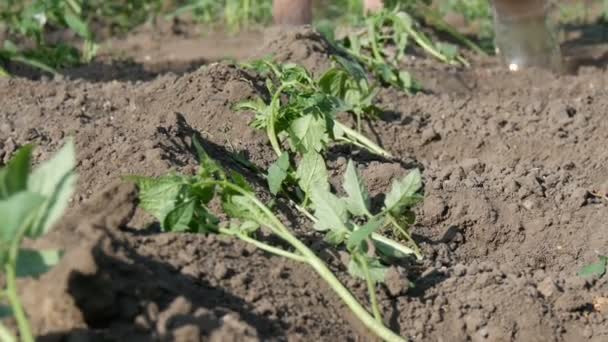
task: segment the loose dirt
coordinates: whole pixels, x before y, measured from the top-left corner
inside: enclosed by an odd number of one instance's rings
[[[0,79],[0,165],[6,162],[18,147],[30,142],[38,145],[36,160],[45,160],[70,136],[74,137],[78,154],[78,190],[67,216],[52,234],[32,245],[63,247],[67,253],[61,264],[38,280],[23,280],[19,287],[40,341],[200,341],[288,341],[373,340],[336,297],[313,272],[297,264],[258,251],[238,241],[213,236],[160,234],[152,219],[136,208],[136,189],[120,179],[129,174],[160,175],[172,170],[191,174],[198,168],[189,139],[197,133],[212,156],[228,167],[239,169],[235,154],[265,169],[275,158],[264,136],[248,126],[252,114],[232,109],[237,102],[265,94],[262,80],[228,62],[213,63],[223,51],[241,61],[274,53],[282,60],[301,63],[318,72],[330,65],[331,46],[310,29],[287,32],[267,31],[255,34],[263,39],[233,39],[238,48],[215,45],[205,38],[163,33],[159,37],[173,37],[172,49],[199,41],[210,50],[187,51],[179,67],[156,45],[141,45],[130,62],[118,62],[114,55],[102,56],[96,64],[67,71],[65,77]],[[576,75],[554,76],[536,69],[512,75],[500,69],[495,59],[475,60],[472,69],[447,67],[421,57],[405,64],[428,90],[413,97],[385,88],[378,99],[385,111],[382,120],[365,124],[366,133],[398,157],[394,160],[380,160],[360,151],[341,147],[332,150],[331,166],[333,178],[339,179],[349,157],[357,160],[376,202],[392,181],[414,167],[421,167],[425,185],[425,202],[418,207],[414,236],[425,252],[425,262],[415,267],[393,267],[386,285],[380,286],[380,299],[387,325],[414,341],[604,341],[608,339],[608,279],[582,279],[575,274],[582,266],[595,261],[597,253],[608,253],[608,200],[593,195],[608,179],[608,123],[604,118],[608,104],[607,70],[583,66]],[[286,207],[281,212],[285,221],[318,251],[360,299],[365,302],[365,284],[348,278],[341,253],[330,253],[316,240],[307,223]],[[135,40],[129,36],[112,46],[131,46]],[[240,169],[254,183],[260,180]],[[146,65],[146,55],[155,57]]]

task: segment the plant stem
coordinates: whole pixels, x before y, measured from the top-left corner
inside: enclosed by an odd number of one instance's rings
[[[14,239],[10,246],[8,255],[8,259],[5,264],[5,273],[6,289],[4,293],[10,303],[13,315],[17,323],[20,338],[22,342],[35,342],[30,325],[18,295],[16,281],[16,268],[19,252],[20,244],[27,228],[31,225],[32,217],[29,217],[18,230],[17,236]]]
[[[0,341],[5,342],[16,342],[16,339],[6,327],[0,322]]]
[[[22,342],[35,342],[31,332],[31,328],[17,293],[15,263],[16,259],[11,258],[11,259],[5,268],[7,285],[6,294],[13,311],[13,314],[17,322],[20,337]]]
[[[236,234],[229,230],[224,228],[220,228],[219,232],[225,235],[231,236],[235,236],[240,239],[246,242],[254,245],[258,248],[273,254],[285,257],[298,262],[307,262],[307,259],[300,255],[283,250],[283,249],[272,246],[243,234]]]
[[[236,185],[226,181],[211,181],[209,182],[203,182],[211,185],[219,185],[225,188],[229,188],[239,193],[254,203],[264,214],[269,219],[272,224],[269,228],[282,239],[294,247],[307,261],[307,262],[334,291],[351,310],[362,322],[366,327],[382,339],[389,342],[404,342],[406,340],[395,333],[376,320],[369,313],[354,297],[335,276],[322,260],[318,258],[314,252],[292,234],[274,214],[256,196]]]
[[[389,212],[387,216],[389,220],[400,232],[403,236],[413,247],[414,254],[415,254],[418,260],[422,260],[422,255],[417,245],[410,235],[397,221]]]
[[[277,119],[276,115],[280,104],[280,96],[282,92],[286,87],[286,85],[281,85],[276,91],[272,98],[270,105],[270,114],[268,118],[267,127],[267,135],[273,149],[278,157],[282,156],[282,152],[277,138],[275,124]]]
[[[422,35],[417,32],[411,27],[406,26],[405,29],[413,38],[419,45],[429,53],[441,61],[448,64],[453,64],[452,62],[432,46],[426,39],[422,37]]]
[[[372,308],[373,315],[377,321],[383,324],[382,317],[378,304],[376,295],[375,290],[375,283],[371,276],[369,271],[369,267],[366,260],[357,255],[353,255],[357,260],[361,267],[365,276],[370,300],[370,304]]]
[[[355,140],[359,142],[372,152],[384,157],[389,158],[393,157],[389,152],[385,150],[369,139],[363,135],[350,128],[338,121],[335,121],[335,123],[339,128],[343,130],[346,135]]]
[[[371,233],[370,238],[375,242],[384,245],[400,252],[405,255],[415,254],[420,261],[421,255],[419,258],[419,252],[400,243],[377,233]],[[301,206],[296,203],[290,198],[288,198],[290,202],[294,205],[296,209],[314,223],[318,222],[318,219],[313,215],[308,210]],[[351,235],[347,234],[347,238]]]

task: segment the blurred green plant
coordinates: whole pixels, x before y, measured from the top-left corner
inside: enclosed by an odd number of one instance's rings
[[[0,48],[0,60],[20,62],[48,72],[55,73],[57,69],[92,60],[97,52],[98,46],[94,41],[94,36],[88,24],[84,18],[82,6],[83,0],[33,0],[29,1],[5,0],[0,3],[0,20],[4,25],[9,37]],[[74,33],[84,41],[81,50],[72,45],[60,42],[55,44],[48,39],[48,33],[51,29],[55,30],[66,29]]]
[[[220,26],[224,26],[233,33],[247,27],[258,25],[264,25],[270,23],[272,19],[272,0],[189,0],[165,16],[167,18],[188,14],[200,23]]]
[[[61,259],[61,250],[35,250],[22,248],[22,243],[25,238],[36,239],[48,233],[67,207],[75,186],[76,176],[74,172],[75,162],[74,146],[71,139],[52,159],[42,164],[35,170],[31,171],[32,146],[26,146],[19,150],[6,166],[0,169],[0,266],[5,285],[0,291],[0,301],[9,305],[0,305],[0,317],[13,316],[16,320],[20,340],[26,342],[34,342],[34,338],[17,290],[16,278],[25,277],[37,277],[49,270]],[[0,340],[7,342],[18,341],[4,325],[0,322]]]
[[[493,37],[492,12],[490,2],[486,0],[445,0],[440,2],[439,7],[441,14],[445,15],[449,13],[456,13],[462,15],[468,23],[477,23],[479,29],[478,36],[481,38],[489,38]]]
[[[131,0],[127,1],[121,0],[88,0],[83,3],[83,10],[89,22],[95,22],[107,28],[110,34],[125,33],[142,24],[150,20],[155,21],[165,8],[171,7],[175,1],[159,0]]]

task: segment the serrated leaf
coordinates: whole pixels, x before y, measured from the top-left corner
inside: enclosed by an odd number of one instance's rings
[[[335,230],[343,232],[347,232],[350,230],[347,225],[348,219],[348,213],[344,202],[339,199],[326,188],[316,185],[311,190],[310,195],[315,211],[315,216],[319,221],[314,225],[315,229],[320,231]]]
[[[225,173],[221,166],[217,162],[211,158],[202,146],[195,134],[192,138],[192,143],[197,153],[198,158],[200,166],[198,175],[205,178],[218,178],[225,179],[226,177]]]
[[[63,253],[58,250],[39,250],[21,249],[18,254],[16,272],[17,277],[37,277],[47,272],[61,260]]]
[[[6,166],[0,169],[0,199],[4,199],[17,192],[26,190],[27,186],[27,182],[30,171],[31,156],[33,147],[30,144],[21,148],[11,159]]]
[[[135,181],[139,189],[139,206],[158,220],[162,224],[165,220],[166,216],[178,205],[178,197],[183,191],[185,185],[181,177],[177,176],[166,176],[155,179],[144,177],[131,178]]]
[[[34,217],[41,208],[46,200],[44,196],[36,193],[26,191],[22,191],[11,196],[6,199],[0,201],[0,243],[5,244],[11,243],[17,236],[20,231],[22,231],[32,224]]]
[[[173,208],[170,212],[169,211],[162,222],[161,220],[161,227],[163,231],[168,232],[186,232],[190,230],[190,225],[194,216],[195,204],[194,200],[189,202],[181,203]]]
[[[605,274],[608,264],[608,257],[604,256],[598,256],[599,260],[598,262],[586,266],[578,272],[578,275],[582,277],[590,277],[594,276],[601,277]]]
[[[369,202],[370,204],[369,194],[367,188],[363,182],[352,160],[349,160],[344,177],[343,187],[348,196],[344,199],[347,205],[347,209],[355,216],[371,216],[369,209]]]
[[[361,247],[362,242],[368,238],[373,233],[382,225],[382,220],[378,219],[372,219],[361,227],[353,231],[350,236],[347,243],[347,247],[349,250],[354,251]]]
[[[329,185],[327,169],[323,157],[319,154],[315,152],[309,152],[304,155],[296,171],[296,176],[300,187],[306,194],[310,193],[312,188],[317,186],[323,189],[329,190]]]
[[[282,184],[287,177],[289,168],[290,167],[289,156],[287,153],[283,153],[268,169],[268,177],[267,179],[269,187],[270,192],[275,195],[280,191]]]
[[[325,118],[312,114],[308,114],[297,119],[292,122],[289,129],[289,137],[294,148],[302,153],[305,153],[314,151],[319,152],[323,150],[329,140]]]
[[[399,181],[394,181],[391,190],[387,195],[384,202],[386,210],[398,216],[412,206],[419,202],[422,198],[417,192],[422,188],[422,178],[419,170],[415,169],[410,172],[406,177]]]
[[[357,257],[353,257],[350,261],[348,267],[348,272],[354,277],[365,280],[365,273],[359,262],[360,262],[362,258],[364,263],[366,261],[370,277],[374,282],[379,283],[384,283],[387,270],[386,266],[382,265],[378,259],[373,258],[363,255],[358,255]]]
[[[260,225],[268,226],[272,224],[267,216],[250,198],[240,195],[234,195],[223,198],[223,206],[224,210],[230,217],[237,218],[244,222],[248,221],[252,221]]]
[[[75,157],[75,148],[72,140],[70,139],[61,150],[56,153],[51,159],[44,163],[32,172],[28,180],[28,190],[37,193],[46,197],[44,208],[39,212],[35,222],[26,233],[29,237],[35,238],[47,233],[55,222],[62,216],[69,203],[70,198],[75,188],[76,178],[74,170],[76,164]]]

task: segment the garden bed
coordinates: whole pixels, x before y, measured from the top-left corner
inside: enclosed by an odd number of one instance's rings
[[[239,241],[216,236],[159,233],[152,218],[137,208],[137,189],[120,178],[126,175],[158,176],[172,170],[193,175],[199,164],[191,148],[191,136],[199,133],[206,150],[226,167],[239,169],[231,155],[238,155],[265,169],[276,159],[265,135],[250,127],[251,113],[234,111],[236,103],[264,95],[263,80],[232,63],[215,61],[228,56],[244,61],[274,53],[279,60],[299,63],[318,73],[328,67],[335,52],[321,36],[307,28],[286,32],[270,29],[229,38],[189,36],[178,30],[147,30],[113,41],[114,52],[53,79],[22,69],[24,77],[0,79],[0,164],[5,163],[18,147],[31,142],[37,145],[36,160],[48,159],[70,135],[76,140],[78,187],[68,214],[56,230],[35,245],[61,247],[67,252],[61,263],[38,280],[22,280],[19,287],[34,328],[44,342],[84,337],[90,340],[144,341],[153,340],[198,341],[201,335],[212,341],[288,340],[293,341],[361,341],[374,339],[314,272],[291,261],[269,255]],[[605,341],[608,337],[608,278],[582,278],[576,273],[607,250],[608,239],[608,175],[607,70],[592,66],[581,66],[574,75],[555,76],[537,69],[513,74],[503,70],[496,59],[475,57],[470,68],[447,66],[424,57],[408,58],[404,64],[427,90],[412,96],[386,87],[380,91],[381,120],[363,123],[365,133],[396,157],[388,161],[348,147],[330,150],[331,179],[340,179],[349,157],[357,162],[373,196],[387,192],[392,181],[418,166],[424,179],[424,202],[416,208],[417,220],[412,233],[426,257],[417,267],[390,269],[387,285],[379,285],[379,301],[388,327],[415,341]],[[308,242],[364,303],[366,299],[365,282],[349,278],[342,253],[328,253],[306,221],[287,205],[280,210],[281,217],[304,241]],[[117,49],[133,59],[127,62],[115,57]],[[256,176],[243,172],[255,184]],[[20,69],[7,69],[19,76]]]

